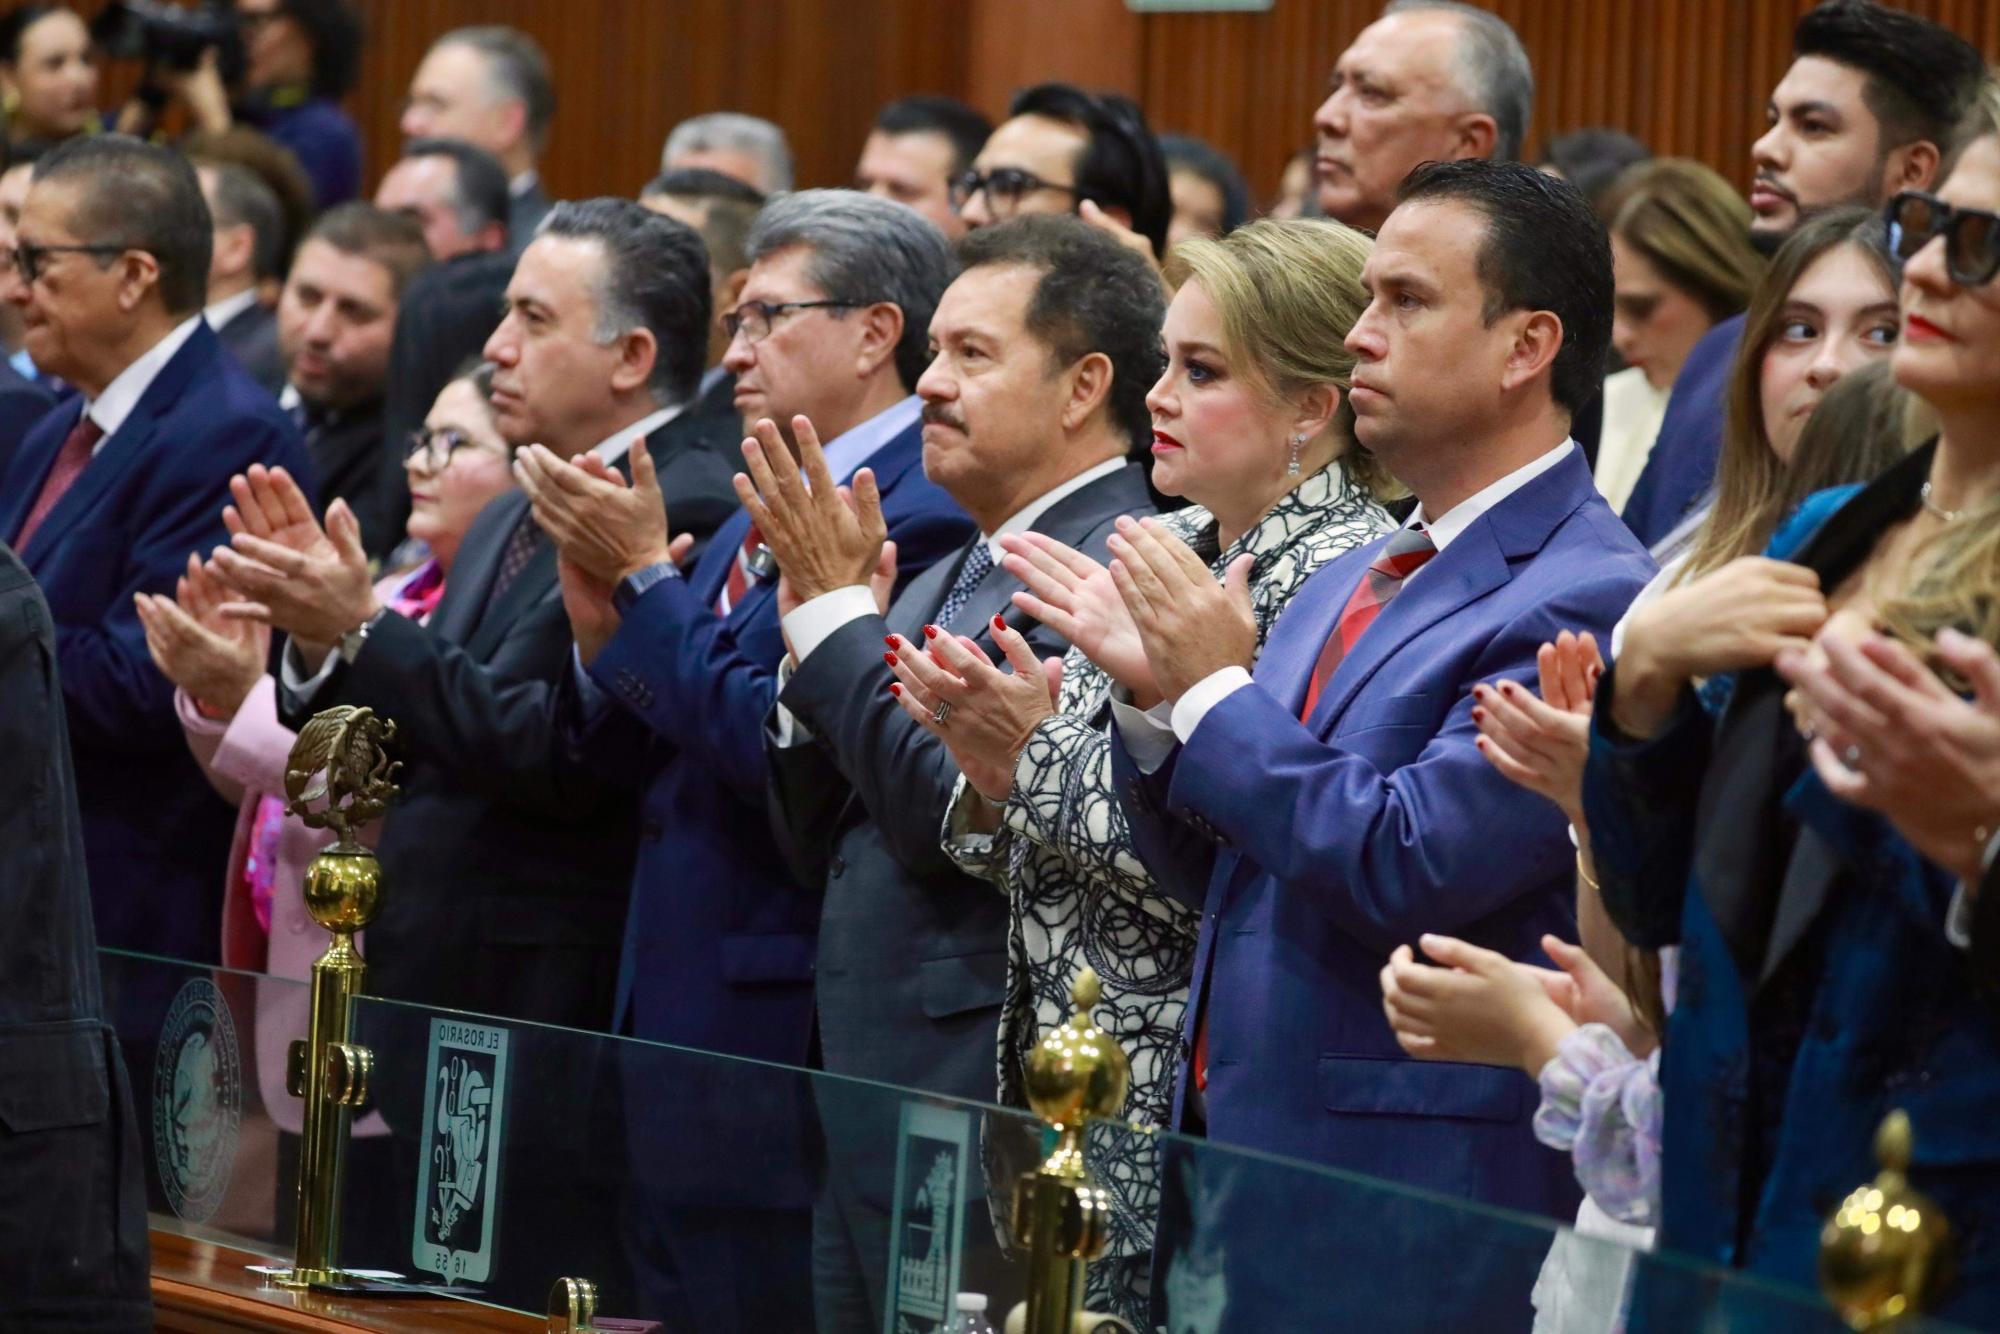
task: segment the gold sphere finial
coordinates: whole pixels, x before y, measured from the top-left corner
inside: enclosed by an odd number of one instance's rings
[[[1047,1033],[1029,1057],[1025,1083],[1029,1106],[1044,1120],[1064,1129],[1075,1129],[1088,1119],[1114,1116],[1123,1109],[1129,1078],[1129,1062],[1119,1045],[1095,1025],[1090,1013],[1101,997],[1101,984],[1095,971],[1087,967],[1076,977],[1071,994],[1077,1010],[1070,1020]]]
[[[1874,1140],[1880,1171],[1875,1180],[1848,1194],[1822,1230],[1819,1268],[1822,1291],[1853,1329],[1876,1329],[1930,1310],[1950,1274],[1952,1241],[1949,1225],[1936,1203],[1907,1184],[1906,1174],[1912,1153],[1913,1133],[1909,1116],[1898,1108],[1885,1117]]]

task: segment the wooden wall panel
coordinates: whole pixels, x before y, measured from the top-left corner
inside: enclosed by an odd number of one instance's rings
[[[1201,135],[1238,157],[1257,196],[1269,198],[1288,155],[1311,140],[1310,119],[1336,55],[1380,10],[1380,0],[1279,0],[1263,13],[1130,15],[1120,0],[356,0],[371,31],[361,85],[350,104],[365,129],[370,181],[397,154],[400,101],[423,50],[437,34],[462,24],[507,22],[533,33],[549,49],[561,102],[544,174],[556,194],[630,193],[653,173],[666,131],[683,116],[726,107],[768,116],[785,125],[793,141],[802,184],[844,184],[876,107],[895,96],[927,90],[962,95],[996,116],[1012,90],[1043,78],[1066,77],[1133,93],[1158,128]],[[1529,144],[1582,125],[1607,124],[1629,129],[1661,152],[1696,156],[1747,185],[1749,145],[1761,130],[1764,98],[1788,62],[1790,26],[1813,0],[1476,0],[1516,25],[1535,65],[1539,90]],[[2000,59],[2000,0],[1899,0],[1951,26]]]

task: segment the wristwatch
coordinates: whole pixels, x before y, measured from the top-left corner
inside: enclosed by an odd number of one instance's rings
[[[388,610],[386,607],[379,607],[355,628],[341,635],[338,646],[341,657],[351,664],[355,661],[373,627],[378,623]]]
[[[624,577],[615,586],[612,599],[614,607],[622,617],[628,614],[633,604],[655,585],[667,579],[681,577],[679,568],[669,559],[646,566]]]

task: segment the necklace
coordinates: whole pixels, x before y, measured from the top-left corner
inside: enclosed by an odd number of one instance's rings
[[[1954,522],[1962,516],[1964,510],[1946,510],[1932,500],[1932,483],[1926,479],[1920,490],[1920,502],[1923,508],[1944,522],[1949,523]]]

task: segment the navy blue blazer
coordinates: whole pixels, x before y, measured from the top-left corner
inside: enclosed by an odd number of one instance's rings
[[[1921,857],[1883,818],[1837,801],[1809,765],[1783,702],[1786,684],[1768,669],[1737,674],[1719,720],[1690,692],[1658,735],[1634,742],[1608,721],[1618,682],[1615,664],[1600,684],[1584,796],[1606,910],[1638,946],[1680,945],[1677,1002],[1662,1051],[1662,1247],[1809,1288],[1815,1284],[1819,1229],[1842,1195],[1874,1177],[1873,1135],[1891,1108],[1907,1111],[1915,1138],[1909,1180],[1937,1201],[1958,1242],[1957,1276],[1936,1316],[1984,1329],[2000,1321],[2000,1016],[1982,1002],[1969,958],[1944,935],[1953,877]],[[1916,510],[1932,456],[1920,449],[1867,487],[1816,495],[1773,540],[1767,554],[1812,568],[1833,589],[1868,557],[1881,533]],[[1634,1330],[1691,1328],[1670,1297],[1642,1276]]]
[[[234,815],[195,766],[172,704],[173,687],[153,664],[132,599],[140,591],[171,595],[190,553],[206,554],[229,539],[221,519],[230,477],[255,463],[287,467],[311,493],[311,469],[299,435],[268,393],[247,376],[204,322],[161,370],[119,430],[107,439],[19,555],[40,583],[53,615],[100,944],[199,960],[218,959],[221,896]],[[64,440],[82,413],[79,399],[47,415],[28,436],[0,483],[0,537],[15,539]]]
[[[805,888],[793,877],[769,833],[768,772],[761,730],[776,698],[776,668],[785,653],[772,578],[757,585],[723,619],[712,611],[750,522],[741,510],[721,527],[688,578],[663,580],[632,605],[618,632],[590,667],[591,678],[643,724],[647,742],[640,846],[620,965],[617,1008],[619,1030],[654,1040],[801,1065],[809,1053],[820,886]],[[953,501],[923,475],[921,433],[914,425],[885,444],[869,462],[877,478],[890,539],[898,545],[899,586],[965,544],[973,526]],[[614,713],[595,732],[639,732]]]
[[[1534,1082],[1514,1069],[1407,1059],[1383,1019],[1378,974],[1390,951],[1428,931],[1455,935],[1519,959],[1537,958],[1543,932],[1574,938],[1573,859],[1563,819],[1550,803],[1508,782],[1476,751],[1471,686],[1511,678],[1534,689],[1536,649],[1565,629],[1594,631],[1602,640],[1653,571],[1650,559],[1596,492],[1581,451],[1576,450],[1476,519],[1385,608],[1337,669],[1308,723],[1298,719],[1311,673],[1340,612],[1387,538],[1332,561],[1301,588],[1273,626],[1250,685],[1224,698],[1156,771],[1144,776],[1121,735],[1113,748],[1117,786],[1142,857],[1167,889],[1203,910],[1175,1117],[1186,1120],[1187,1058],[1201,1014],[1209,1021],[1208,1133],[1213,1138],[1519,1209],[1564,1214],[1579,1198],[1568,1160],[1536,1144],[1529,1123],[1538,1100]]]
[[[1629,527],[1650,548],[1660,542],[1711,489],[1715,480],[1724,426],[1727,386],[1743,331],[1744,317],[1739,314],[1717,324],[1694,346],[1677,377],[1655,443],[1621,514]]]
[[[21,443],[36,423],[53,408],[56,400],[52,392],[18,372],[5,359],[0,359],[0,478],[4,476]]]

